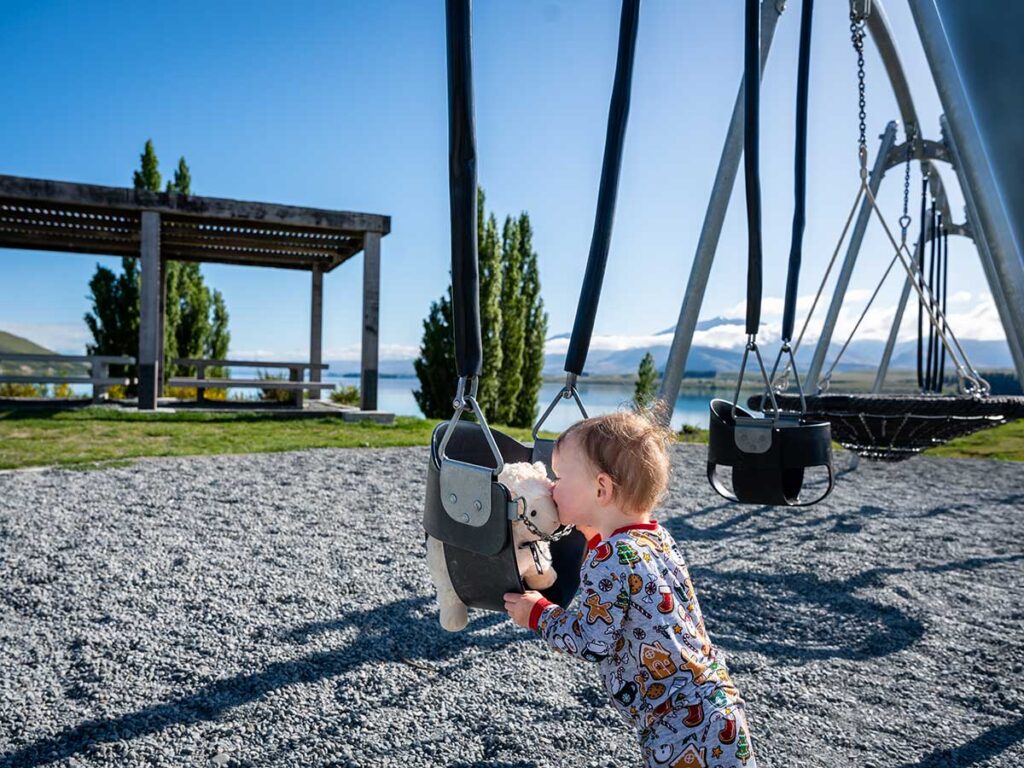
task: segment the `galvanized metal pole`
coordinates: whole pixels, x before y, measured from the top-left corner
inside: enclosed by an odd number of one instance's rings
[[[814,391],[817,386],[838,318],[871,214],[871,203],[866,198],[862,203],[860,211],[852,232],[843,264],[833,294],[831,303],[810,365],[805,378],[809,388]],[[868,181],[868,186],[873,195],[877,196],[877,192],[885,172],[886,160],[895,142],[897,122],[890,121],[881,137],[881,142]]]
[[[953,163],[965,201],[968,220],[973,230],[978,253],[992,296],[1002,323],[1019,381],[1024,382],[1024,335],[1015,331],[1015,322],[1012,309],[1007,299],[1007,291],[996,265],[987,229],[980,222],[975,194],[966,177],[964,164],[959,147],[954,139],[947,119],[944,114],[940,119],[940,126],[953,158]]]
[[[670,422],[679,391],[714,257],[741,158],[744,126],[743,86],[741,82],[706,212],[691,271],[658,395],[665,408],[660,415],[666,424]],[[763,73],[778,20],[785,7],[785,0],[763,0],[761,12],[761,53],[760,68]]]
[[[896,312],[872,389],[872,393],[879,393],[883,387],[899,332],[911,289],[911,280],[909,274],[905,280]],[[921,261],[924,241],[920,241],[915,249],[914,258],[914,268],[919,268]]]
[[[1016,337],[1017,344],[1011,343],[1011,348],[1023,346],[1024,332],[1024,266],[1019,245],[1014,238],[974,117],[934,0],[908,0],[911,10],[941,102],[948,127],[947,140],[958,156],[956,166],[962,189],[977,214],[972,220],[980,230],[975,232],[975,242],[984,241],[991,258],[994,274],[1003,291],[1005,310],[1004,329],[1008,337]],[[1018,376],[1024,380],[1024,361],[1014,358]]]

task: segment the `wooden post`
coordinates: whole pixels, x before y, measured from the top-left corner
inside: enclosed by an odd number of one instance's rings
[[[157,393],[159,397],[164,395],[164,367],[166,324],[167,275],[167,262],[162,257],[159,261],[160,280],[159,291],[159,310],[157,315],[158,329],[158,353],[157,358],[160,363],[160,374],[157,379]]]
[[[160,373],[159,348],[159,321],[157,316],[160,308],[159,294],[160,282],[160,214],[154,211],[143,211],[141,215],[141,276],[138,375],[138,410],[157,410],[157,389]]]
[[[365,232],[364,239],[363,306],[363,320],[361,350],[361,410],[377,410],[379,334],[380,257],[380,232]]]
[[[105,362],[98,362],[94,357],[91,361],[92,393],[92,403],[99,403],[106,388],[106,385],[100,383],[99,379],[105,379],[109,377],[109,365]]]
[[[206,363],[199,363],[197,366],[197,379],[205,379]],[[205,388],[201,386],[197,386],[197,402],[202,403],[205,399]]]
[[[314,264],[312,268],[311,303],[310,369],[309,382],[321,382],[321,372],[319,366],[322,361],[322,345],[323,273],[319,264]],[[314,389],[310,395],[315,399],[319,399],[321,393]]]
[[[298,365],[289,366],[289,382],[301,382],[303,379],[303,368]],[[293,394],[293,404],[301,410],[303,406],[303,390],[300,388],[296,388]]]

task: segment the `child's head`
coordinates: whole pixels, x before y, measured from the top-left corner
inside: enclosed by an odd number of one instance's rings
[[[558,479],[552,492],[562,522],[597,527],[601,523],[602,512],[610,504],[627,516],[640,516],[650,512],[663,499],[668,487],[670,463],[667,446],[676,440],[674,430],[661,425],[651,412],[620,411],[577,422],[561,433],[555,444],[552,464]]]

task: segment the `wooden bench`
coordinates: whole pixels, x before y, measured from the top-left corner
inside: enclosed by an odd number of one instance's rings
[[[5,363],[41,363],[51,368],[56,365],[75,364],[86,364],[90,366],[90,375],[60,375],[52,373],[36,373],[16,375],[0,375],[0,383],[42,384],[47,383],[92,384],[92,401],[98,402],[109,386],[118,385],[127,386],[136,382],[135,378],[110,376],[109,369],[110,365],[133,366],[136,362],[135,357],[125,356],[97,355],[65,355],[0,353],[0,367]]]
[[[197,401],[203,402],[206,388],[250,388],[290,390],[294,392],[292,403],[301,408],[303,404],[303,393],[309,390],[314,397],[319,397],[321,390],[333,389],[333,385],[315,381],[304,381],[305,370],[320,372],[329,368],[326,364],[314,364],[302,362],[278,362],[200,359],[174,359],[171,363],[181,366],[195,367],[197,371],[196,377],[171,377],[167,382],[168,386],[197,388]],[[218,367],[280,369],[286,369],[290,372],[288,380],[210,378],[206,377],[206,369]]]

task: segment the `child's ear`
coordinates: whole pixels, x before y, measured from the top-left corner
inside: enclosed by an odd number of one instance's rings
[[[603,503],[608,503],[613,498],[614,490],[614,485],[608,473],[600,472],[597,477],[598,487],[597,492],[598,500]]]

